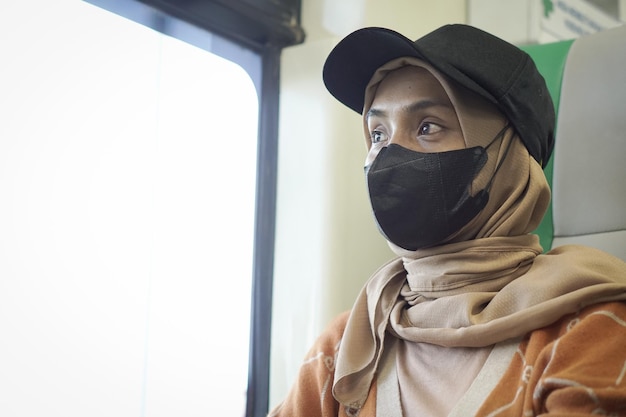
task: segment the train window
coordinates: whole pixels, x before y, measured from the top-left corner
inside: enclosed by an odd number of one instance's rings
[[[0,2],[0,52],[4,58],[0,73],[0,112],[0,195],[0,331],[4,341],[0,346],[0,415],[129,416],[242,416],[246,409],[250,329],[259,97],[253,74],[234,63],[181,39],[185,36],[212,41],[181,23],[171,27],[182,34],[178,40],[84,1]],[[253,54],[242,51],[253,67],[258,64]]]

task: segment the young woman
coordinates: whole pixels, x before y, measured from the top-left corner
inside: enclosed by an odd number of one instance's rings
[[[329,55],[323,72],[328,91],[345,105],[362,114],[368,152],[364,169],[376,224],[398,257],[380,268],[364,286],[351,311],[338,317],[318,339],[302,366],[298,380],[283,403],[271,412],[270,416],[537,416],[626,415],[626,263],[608,254],[583,246],[562,246],[544,254],[534,231],[548,206],[551,193],[542,169],[553,149],[555,115],[546,85],[529,56],[508,42],[466,25],[447,25],[414,42],[391,30],[369,27],[346,36]]]

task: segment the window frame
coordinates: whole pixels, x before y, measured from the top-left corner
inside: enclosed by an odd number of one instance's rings
[[[249,360],[246,410],[246,417],[265,417],[269,409],[270,361],[273,278],[275,239],[278,148],[278,129],[281,50],[286,47],[304,42],[304,32],[300,25],[301,0],[206,0],[202,2],[179,2],[175,0],[84,0],[92,4],[135,21],[167,35],[173,36],[237,63],[249,74],[257,90],[259,99],[256,198],[255,212]],[[211,33],[216,38],[210,45],[196,44],[193,39],[171,33],[170,25],[177,20],[184,22]],[[256,55],[259,59],[251,58],[250,54]]]

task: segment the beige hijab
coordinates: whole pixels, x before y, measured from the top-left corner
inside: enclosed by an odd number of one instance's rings
[[[359,294],[349,319],[337,358],[333,393],[339,403],[359,409],[365,401],[389,337],[444,346],[482,347],[524,335],[533,330],[549,325],[565,315],[595,303],[626,299],[626,263],[601,251],[579,246],[562,247],[543,255],[537,236],[528,234],[537,227],[549,203],[550,191],[541,167],[529,154],[511,127],[502,139],[488,148],[488,161],[472,184],[472,194],[486,187],[499,163],[505,160],[493,181],[488,204],[474,219],[440,246],[410,252],[389,243],[398,258],[385,265],[375,273]],[[456,109],[467,147],[487,145],[508,122],[494,105],[448,80],[425,62],[412,58],[403,58],[388,63],[377,71],[366,89],[364,115],[369,109],[380,81],[391,71],[408,64],[426,68],[440,81]]]

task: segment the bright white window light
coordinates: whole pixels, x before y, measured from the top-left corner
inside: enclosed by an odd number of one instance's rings
[[[35,416],[243,416],[248,362],[258,100],[251,79],[239,66],[84,2],[69,0],[0,3],[0,92],[0,196],[0,335],[0,416]]]

